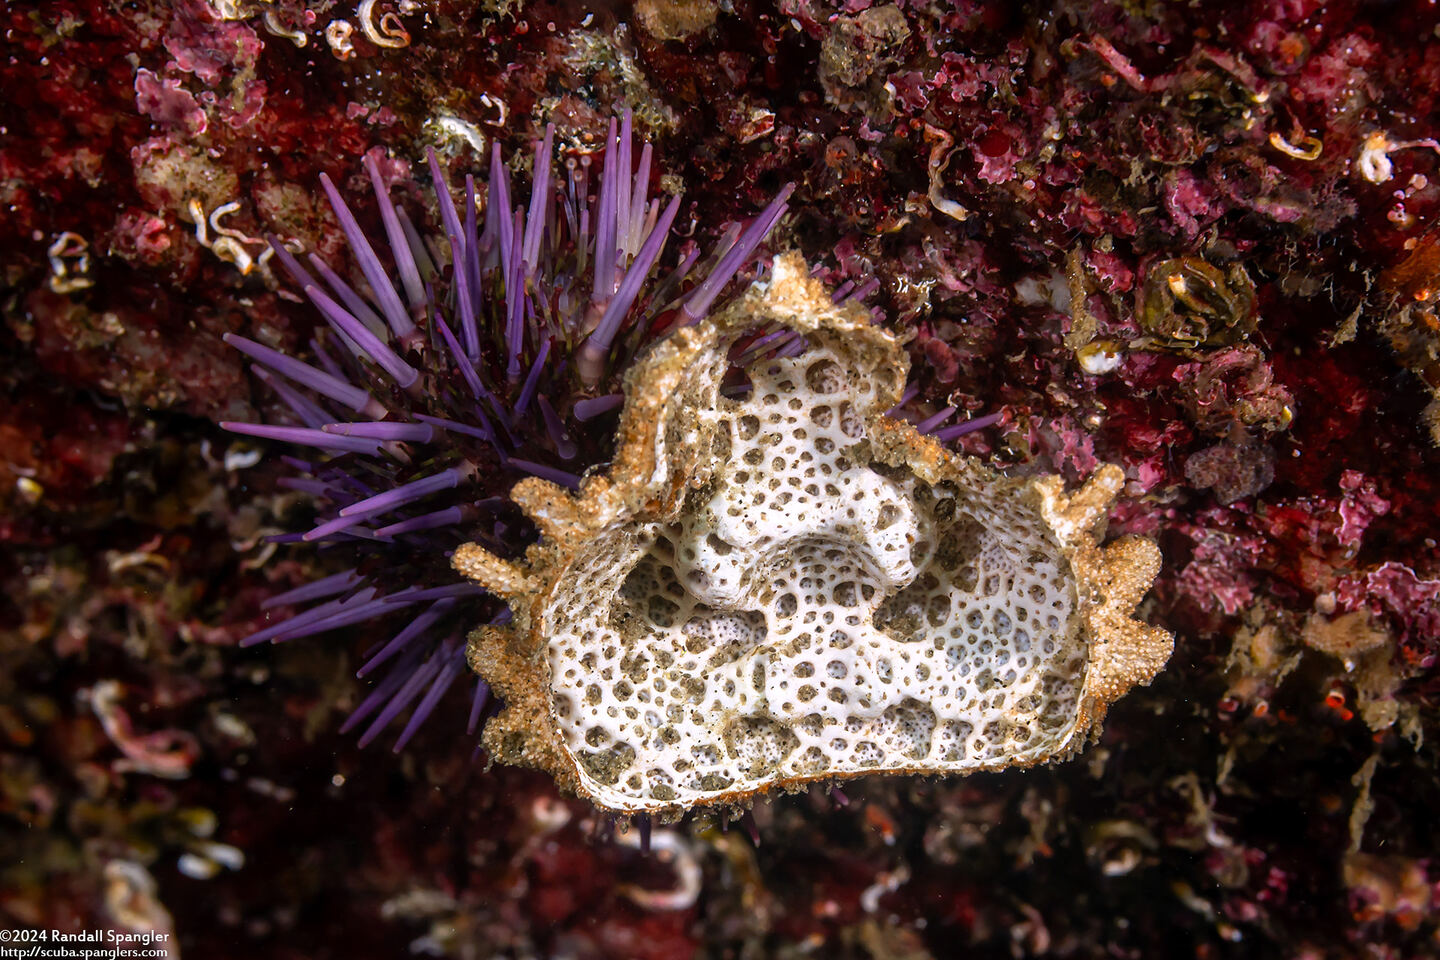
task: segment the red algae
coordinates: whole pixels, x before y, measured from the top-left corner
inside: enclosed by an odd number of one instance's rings
[[[950,954],[1420,956],[1434,953],[1435,712],[1440,686],[1440,375],[1437,371],[1440,59],[1429,5],[1287,2],[1184,5],[822,2],[578,5],[479,3],[56,3],[6,9],[0,149],[5,359],[0,407],[0,814],[14,829],[0,894],[1,927],[170,929],[190,956],[447,955],[942,957]],[[684,193],[670,248],[709,250],[727,222],[747,219],[789,180],[798,184],[775,238],[800,250],[827,285],[880,283],[865,303],[908,344],[914,371],[905,417],[1002,415],[953,445],[1015,475],[1083,472],[1094,460],[1121,464],[1127,487],[1109,532],[1155,537],[1165,561],[1144,617],[1177,635],[1172,669],[1116,705],[1085,762],[939,783],[887,779],[760,804],[739,823],[697,819],[655,829],[650,857],[539,775],[472,766],[461,705],[422,731],[399,761],[365,755],[336,729],[365,693],[349,675],[376,636],[249,655],[236,642],[269,624],[263,602],[328,573],[323,559],[279,554],[262,540],[304,519],[306,502],[275,482],[285,471],[214,424],[278,413],[219,338],[228,332],[304,357],[316,320],[261,257],[267,232],[315,251],[358,283],[317,178],[363,196],[362,157],[379,158],[393,198],[418,224],[436,220],[423,148],[436,146],[450,175],[486,172],[491,145],[517,158],[551,121],[563,155],[582,167],[626,106]],[[1236,333],[1220,343],[1144,322],[1143,291],[1155,280],[1163,303]],[[1233,292],[1240,270],[1253,288],[1253,310],[1224,311],[1190,284]],[[530,535],[513,511],[496,518],[508,543]],[[702,880],[692,900],[682,873],[694,859]],[[364,199],[355,213],[367,230],[381,219]]]

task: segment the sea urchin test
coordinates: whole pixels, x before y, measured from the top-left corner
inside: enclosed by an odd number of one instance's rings
[[[543,533],[522,562],[508,562],[468,543],[454,555],[455,569],[510,601],[512,622],[478,628],[469,639],[469,662],[502,696],[506,707],[485,728],[485,743],[498,760],[546,769],[562,785],[612,812],[671,816],[704,804],[738,804],[772,789],[881,773],[949,775],[1040,763],[1074,754],[1095,731],[1110,702],[1156,675],[1172,651],[1170,634],[1131,618],[1160,565],[1155,544],[1132,536],[1101,546],[1106,518],[1123,480],[1119,468],[1104,465],[1069,495],[1058,477],[1009,479],[884,415],[899,399],[909,368],[903,349],[856,304],[836,305],[796,257],[780,257],[769,277],[721,313],[671,334],[628,371],[616,456],[608,472],[587,477],[577,495],[540,478],[522,480],[511,494]],[[777,327],[790,331],[794,348],[766,354],[747,368],[748,384],[725,379],[742,338]]]

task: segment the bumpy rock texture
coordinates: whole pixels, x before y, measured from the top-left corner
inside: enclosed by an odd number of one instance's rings
[[[522,565],[508,565],[473,543],[456,552],[455,567],[510,600],[515,619],[508,625],[477,630],[471,662],[509,704],[485,734],[497,757],[547,769],[564,785],[611,811],[672,813],[700,805],[741,801],[773,788],[883,772],[951,774],[1034,764],[1074,753],[1113,699],[1152,677],[1170,655],[1171,635],[1128,618],[1159,568],[1159,551],[1147,540],[1126,537],[1102,551],[1096,542],[1123,476],[1104,466],[1071,498],[1056,477],[1013,481],[884,415],[900,398],[909,368],[899,343],[856,304],[838,308],[796,255],[777,259],[772,276],[715,319],[677,331],[628,373],[616,465],[607,476],[592,476],[574,499],[545,480],[523,480],[513,495],[547,533]],[[798,356],[760,359],[748,367],[749,384],[721,389],[738,337],[778,326],[804,335],[807,346]]]

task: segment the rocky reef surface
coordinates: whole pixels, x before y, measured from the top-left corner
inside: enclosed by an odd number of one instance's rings
[[[1440,604],[1440,111],[1440,21],[1427,3],[1087,4],[643,1],[601,9],[528,2],[179,0],[122,5],[58,0],[6,8],[0,108],[0,584],[0,927],[171,931],[189,956],[720,957],[1174,956],[1410,957],[1440,954],[1435,906]],[[484,767],[456,697],[396,756],[385,741],[363,750],[337,729],[368,691],[354,667],[383,632],[240,650],[238,640],[266,623],[262,602],[323,574],[325,555],[266,542],[310,508],[281,484],[283,449],[224,434],[218,421],[266,419],[280,405],[220,337],[230,332],[303,356],[317,322],[265,251],[267,233],[344,263],[344,236],[319,187],[326,172],[372,223],[362,159],[372,157],[399,205],[434,223],[424,148],[437,148],[452,176],[486,171],[492,144],[517,159],[551,122],[561,156],[580,164],[626,107],[684,198],[674,233],[704,246],[796,183],[770,247],[798,249],[831,287],[865,287],[879,323],[910,338],[909,419],[996,417],[952,446],[1012,475],[1081,478],[1108,461],[1127,478],[1109,533],[1156,539],[1164,567],[1139,615],[1177,638],[1169,668],[1111,708],[1102,739],[1074,763],[951,779],[873,779],[760,804],[737,824],[697,818],[654,829],[645,855],[636,836],[531,772]],[[497,497],[517,479],[496,471]]]

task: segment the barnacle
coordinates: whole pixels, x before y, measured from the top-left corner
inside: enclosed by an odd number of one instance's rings
[[[909,366],[897,341],[855,304],[835,304],[794,255],[776,259],[771,275],[730,307],[661,341],[627,373],[617,452],[608,473],[589,475],[575,494],[538,477],[519,482],[511,494],[543,533],[522,562],[506,561],[471,543],[454,553],[455,569],[509,600],[512,622],[481,627],[470,636],[467,658],[507,704],[485,730],[485,744],[498,760],[545,769],[563,786],[614,812],[674,816],[699,805],[741,803],[768,790],[875,773],[956,774],[1040,763],[1072,755],[1096,729],[1111,701],[1157,674],[1173,648],[1170,634],[1131,618],[1159,568],[1158,549],[1132,536],[1101,547],[1107,512],[1123,481],[1119,468],[1103,465],[1072,495],[1057,477],[1009,479],[885,414],[901,396]],[[748,385],[726,375],[755,332],[779,326],[796,333],[795,350],[749,352]]]

